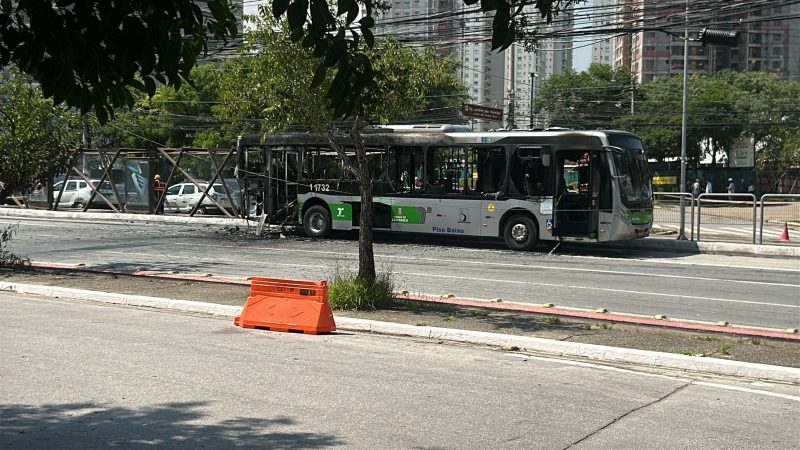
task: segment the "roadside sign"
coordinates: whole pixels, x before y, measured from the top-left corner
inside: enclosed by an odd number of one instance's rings
[[[498,122],[502,122],[503,114],[503,110],[499,108],[496,108],[473,104],[462,104],[462,114],[467,117],[482,118]]]

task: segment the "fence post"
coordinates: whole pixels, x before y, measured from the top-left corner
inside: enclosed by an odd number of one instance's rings
[[[760,216],[759,233],[759,245],[763,245],[763,237],[764,215],[764,198],[769,194],[763,194],[761,197],[760,202],[760,206],[761,212]]]
[[[697,203],[697,242],[700,242],[700,226],[702,215],[701,211],[702,205],[702,201],[703,197],[707,194],[701,194],[698,196]]]
[[[753,234],[752,243],[756,245],[756,217],[757,213],[756,208],[756,198],[754,194],[749,194],[752,198],[753,204],[753,214],[752,218],[753,226]]]
[[[688,194],[692,196],[692,207],[690,217],[691,224],[690,229],[691,227],[690,234],[690,241],[694,241],[694,229],[695,207],[695,200],[693,194]]]

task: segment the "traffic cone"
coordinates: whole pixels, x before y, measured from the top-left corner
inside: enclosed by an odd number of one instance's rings
[[[783,230],[781,237],[781,241],[790,241],[789,236],[787,223],[785,221],[784,225]]]

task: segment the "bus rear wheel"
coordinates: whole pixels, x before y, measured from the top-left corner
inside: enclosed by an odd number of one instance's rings
[[[538,229],[534,220],[528,216],[522,215],[517,215],[508,219],[504,228],[504,239],[508,248],[514,250],[521,250],[525,251],[533,249],[536,245],[538,241]]]
[[[331,215],[326,207],[319,205],[315,205],[308,208],[304,214],[303,219],[303,226],[306,236],[313,238],[324,238],[330,233],[331,227]]]

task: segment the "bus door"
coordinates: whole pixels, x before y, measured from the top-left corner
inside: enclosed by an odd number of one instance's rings
[[[269,168],[266,201],[266,213],[275,218],[282,218],[286,216],[297,196],[297,186],[301,170],[300,149],[285,147],[271,147],[267,153],[267,163]]]
[[[603,193],[602,185],[604,181],[608,184],[608,177],[603,177],[603,170],[604,166],[602,156],[603,152],[594,150],[567,150],[554,152],[552,159],[554,195],[553,208],[553,235],[559,237],[587,238],[594,239],[598,237],[599,217],[599,210]]]

